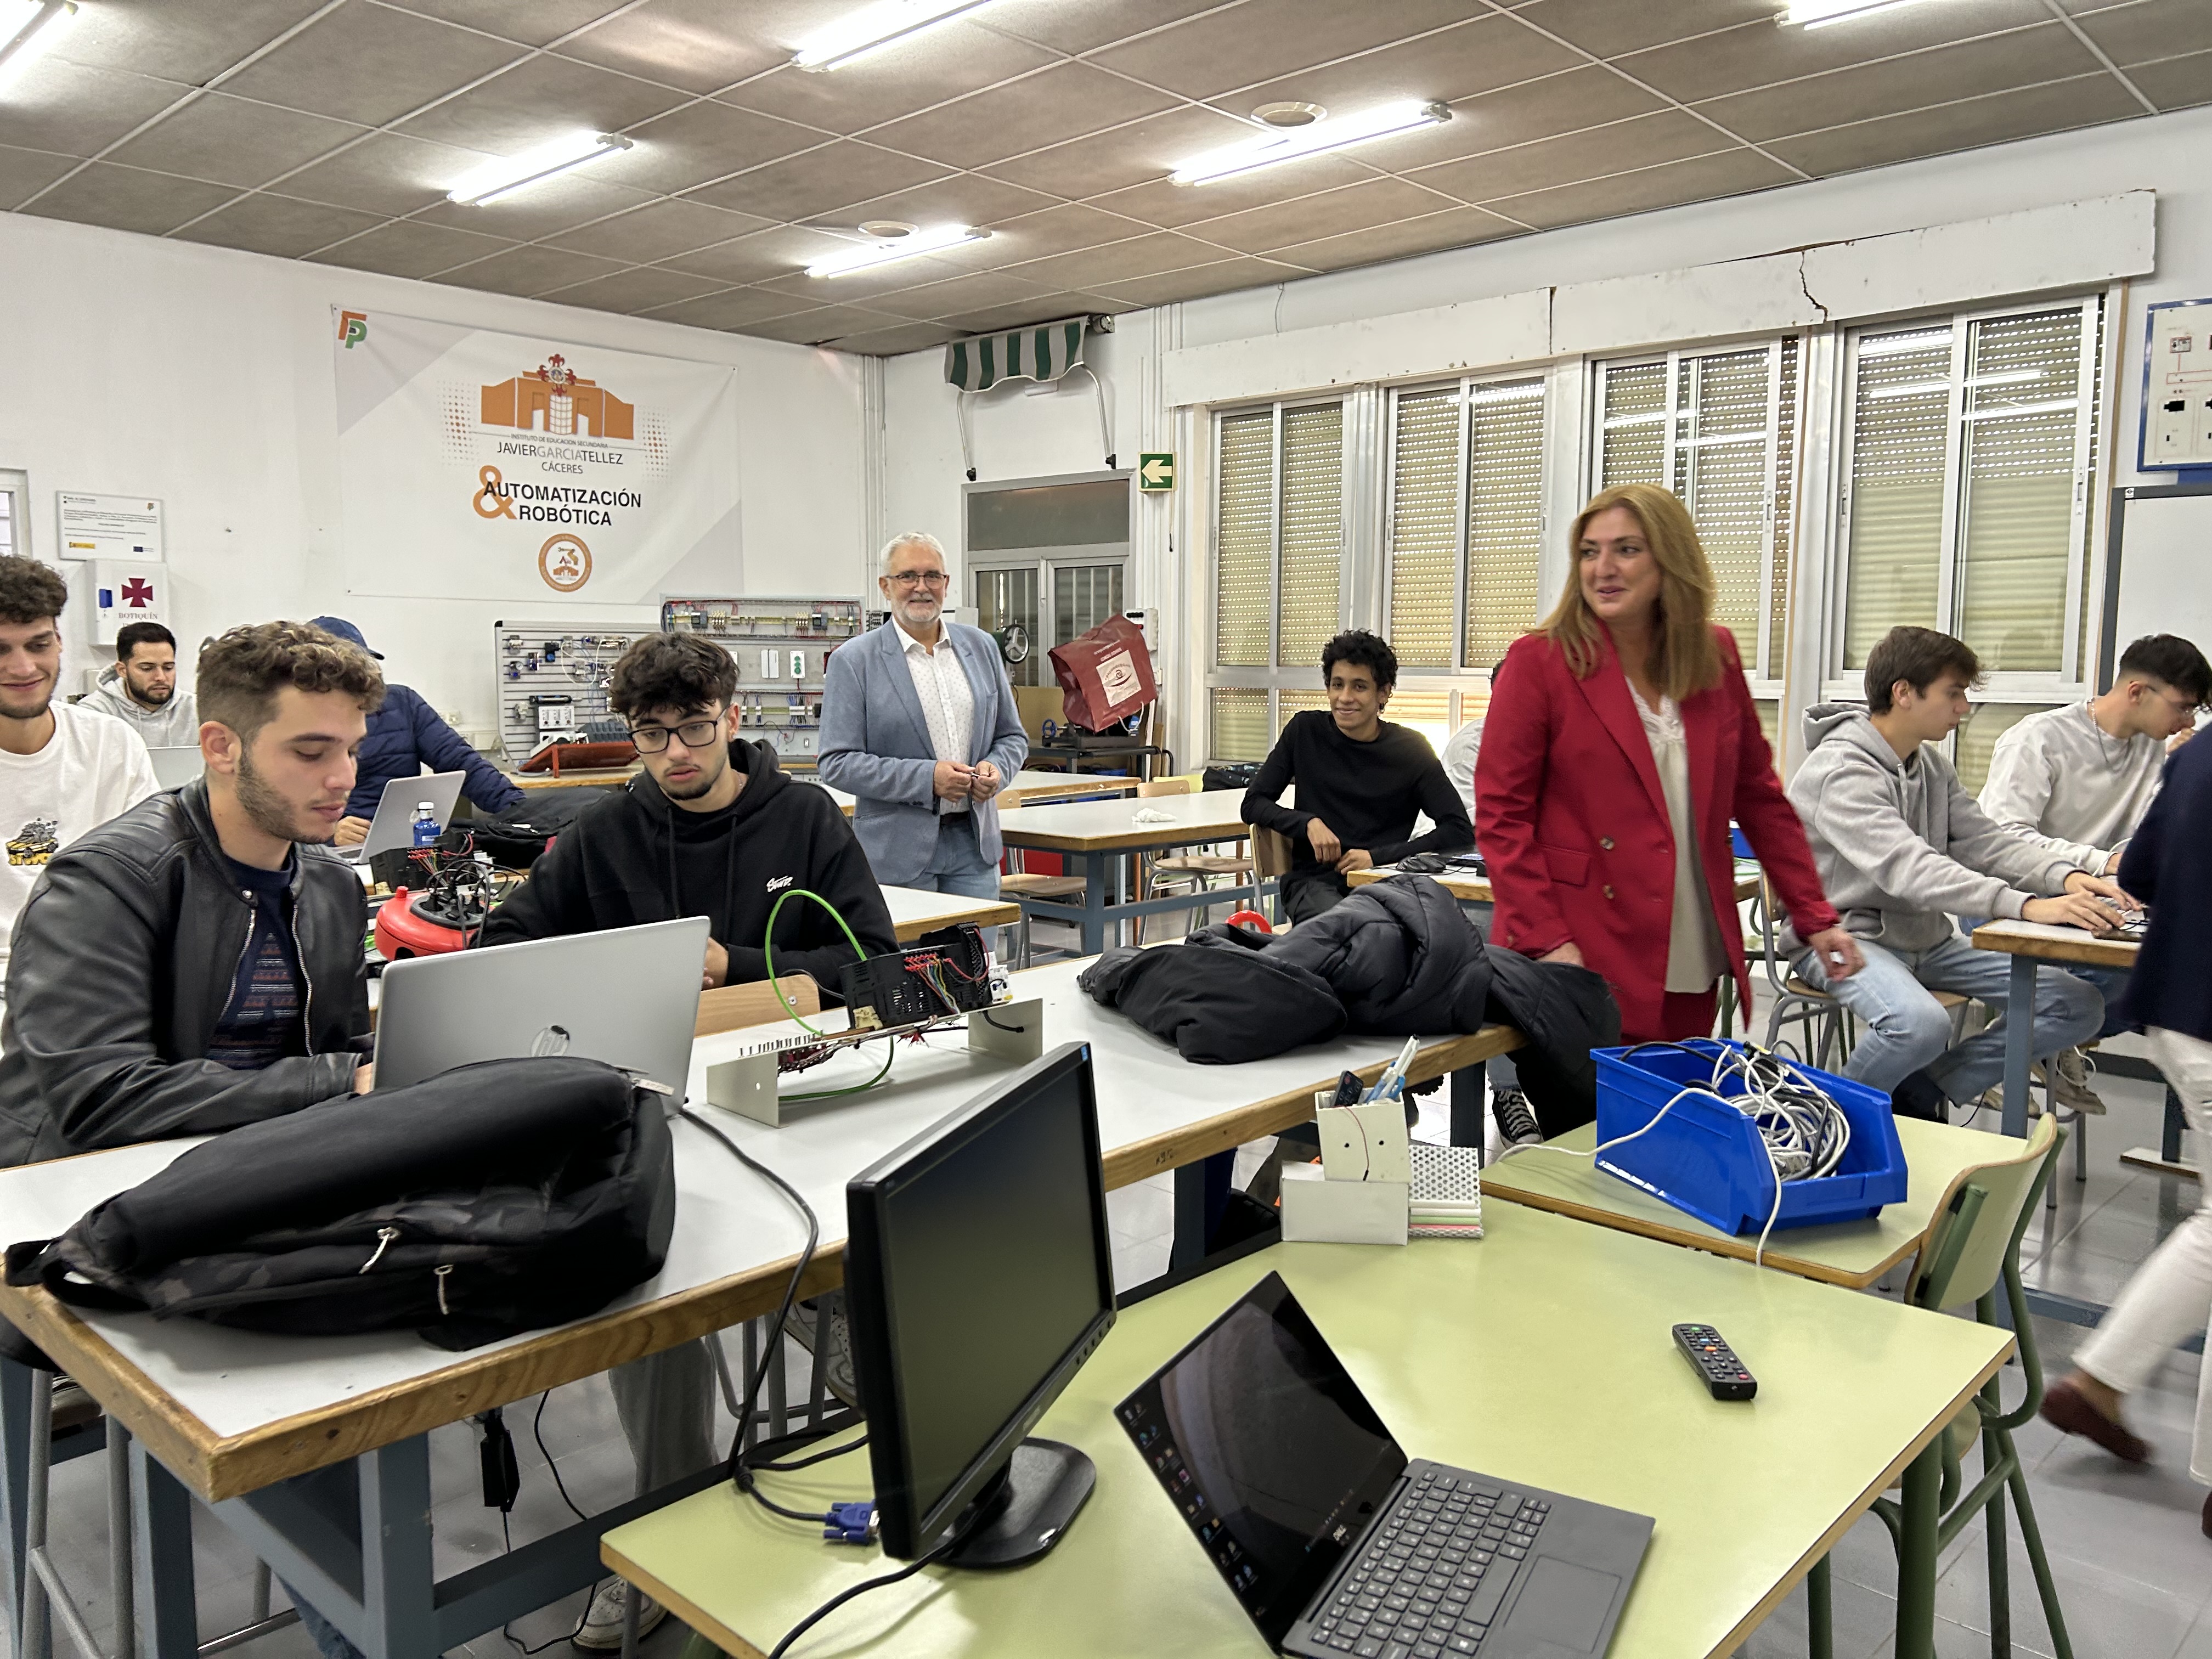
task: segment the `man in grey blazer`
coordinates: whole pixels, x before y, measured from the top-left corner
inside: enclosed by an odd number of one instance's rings
[[[1001,846],[994,796],[1022,765],[1028,750],[1007,673],[994,642],[981,630],[944,619],[951,581],[941,544],[924,532],[895,537],[884,550],[878,580],[892,623],[839,647],[828,660],[818,779],[857,797],[854,827],[879,883],[990,900],[998,897]]]

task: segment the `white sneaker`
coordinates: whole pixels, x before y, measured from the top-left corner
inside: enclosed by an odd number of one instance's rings
[[[2054,1094],[2058,1103],[2086,1115],[2106,1115],[2107,1108],[2089,1083],[2095,1066],[2080,1048],[2064,1049],[2053,1058]]]
[[[847,1405],[858,1409],[859,1404],[848,1322],[842,1291],[824,1291],[823,1297],[813,1298],[814,1307],[803,1303],[794,1308],[786,1328],[793,1340],[811,1354],[814,1349],[816,1308],[826,1298],[831,1304],[825,1352],[822,1357],[825,1385],[830,1392]]]
[[[593,1652],[613,1652],[622,1648],[624,1620],[630,1595],[641,1595],[638,1632],[641,1638],[653,1630],[666,1617],[667,1608],[639,1592],[620,1577],[612,1577],[600,1583],[594,1590],[584,1622],[572,1639],[574,1647]]]

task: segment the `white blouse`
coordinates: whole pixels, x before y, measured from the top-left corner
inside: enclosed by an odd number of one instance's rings
[[[1727,970],[1726,958],[1696,840],[1685,730],[1676,702],[1662,694],[1656,713],[1631,684],[1630,690],[1650,746],[1665,799],[1675,851],[1674,894],[1664,989],[1669,993],[1700,993],[1710,989]]]

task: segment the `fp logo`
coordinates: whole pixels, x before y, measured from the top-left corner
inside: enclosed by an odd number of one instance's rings
[[[339,321],[340,338],[344,348],[349,349],[368,337],[367,314],[352,311],[343,311]]]

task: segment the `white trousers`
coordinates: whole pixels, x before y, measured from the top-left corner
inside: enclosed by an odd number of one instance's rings
[[[2154,1026],[2146,1033],[2154,1062],[2178,1094],[2195,1136],[2196,1157],[2201,1174],[2199,1208],[2169,1236],[2133,1278],[2075,1358],[2078,1367],[2123,1395],[2142,1389],[2174,1347],[2191,1332],[2212,1325],[2212,1043]],[[2191,1469],[2193,1479],[2212,1486],[2212,1364],[2206,1364],[2200,1375]]]

